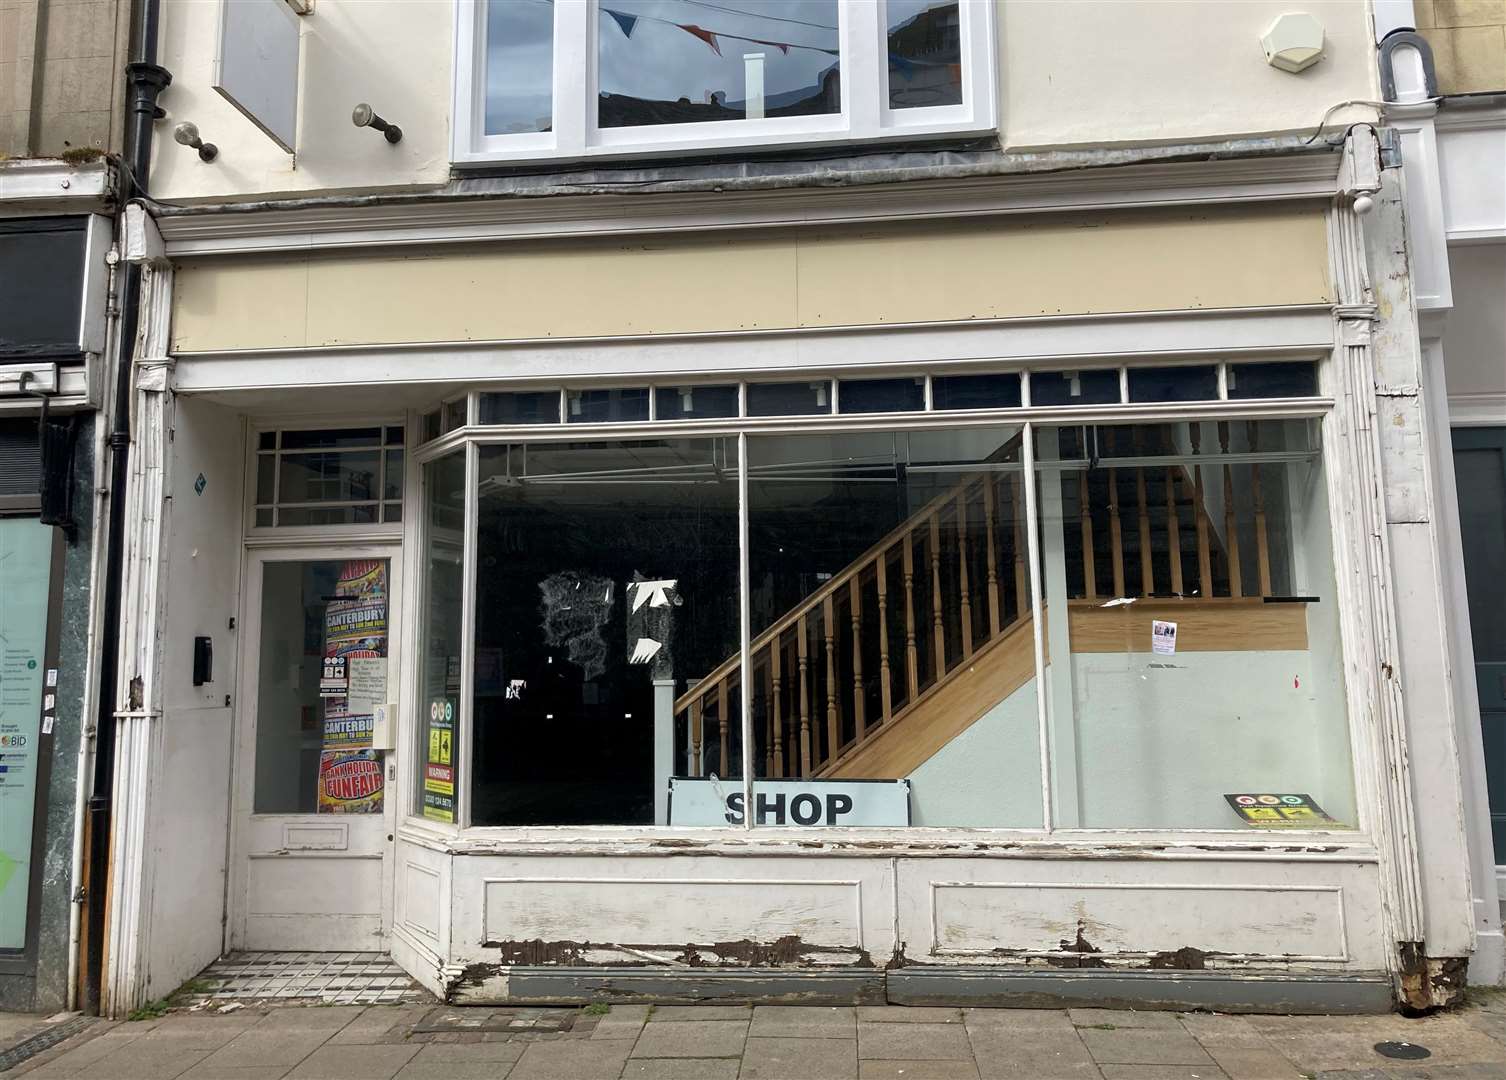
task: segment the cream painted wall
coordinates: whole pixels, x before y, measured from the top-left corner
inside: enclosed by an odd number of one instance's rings
[[[1351,99],[1379,98],[1369,6],[1359,0],[1321,0],[1296,4],[1281,0],[1225,0],[1192,4],[1183,0],[1009,0],[1000,6],[1001,104],[1005,145],[1013,149],[1171,142],[1313,129],[1330,106]],[[1315,15],[1325,26],[1325,59],[1301,74],[1290,74],[1266,65],[1259,38],[1276,16],[1295,9]],[[1331,122],[1375,118],[1374,110],[1363,108],[1336,112]]]
[[[1258,37],[1275,16],[1293,8],[1284,0],[1226,0],[1193,4],[1176,0],[1000,0],[998,18],[1001,138],[1007,148],[1106,147],[1312,129],[1330,106],[1345,99],[1378,97],[1368,5],[1360,0],[1311,0],[1297,6],[1324,21],[1328,54],[1316,67],[1294,76],[1266,65]],[[156,197],[170,201],[440,185],[447,180],[454,6],[445,0],[318,0],[313,14],[300,20],[304,39],[297,163],[211,89],[219,6],[218,0],[165,0],[160,62],[175,76],[161,103],[170,115],[159,125],[151,188]],[[402,126],[405,139],[394,148],[372,131],[353,128],[349,111],[362,100]],[[209,165],[171,141],[172,125],[190,119],[222,151]],[[1362,107],[1337,113],[1333,122],[1374,117]]]
[[[1323,207],[1281,204],[1186,211],[1148,211],[1086,217],[1057,216],[656,238],[650,241],[597,240],[512,243],[433,251],[208,259],[181,263],[175,280],[173,352],[468,340],[534,339],[883,324],[1063,314],[1330,303]]]

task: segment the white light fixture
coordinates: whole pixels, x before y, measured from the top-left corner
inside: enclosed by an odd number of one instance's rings
[[[1324,31],[1322,23],[1313,15],[1303,12],[1279,15],[1261,36],[1261,44],[1268,64],[1289,73],[1298,73],[1317,63],[1323,57]]]

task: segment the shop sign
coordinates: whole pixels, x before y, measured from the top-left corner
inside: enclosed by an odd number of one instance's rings
[[[323,751],[320,758],[318,794],[318,813],[380,813],[382,809],[384,784],[381,762],[377,751],[368,749],[352,751]]]
[[[754,823],[758,826],[822,827],[831,826],[908,826],[910,822],[908,779],[824,781],[818,780],[756,779],[753,797]],[[669,825],[706,827],[744,824],[746,819],[744,790],[740,780],[674,777],[670,779]]]
[[[1254,793],[1225,794],[1225,799],[1247,825],[1264,828],[1322,828],[1339,824],[1316,804],[1308,794]]]
[[[458,699],[452,695],[431,699],[427,720],[426,756],[422,797],[424,818],[450,823],[455,822],[455,754],[454,735],[458,709]]]

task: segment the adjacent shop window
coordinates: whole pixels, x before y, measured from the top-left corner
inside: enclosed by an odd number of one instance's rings
[[[459,5],[461,31],[457,61],[455,160],[464,161],[576,157],[691,149],[711,150],[989,131],[995,126],[991,0],[748,0],[724,5],[692,0],[588,0],[575,4],[542,0],[467,0]]]
[[[48,691],[47,644],[50,587],[55,531],[32,517],[0,517],[0,766],[0,895],[0,957],[27,949],[32,877],[33,826],[42,778],[39,772],[45,760],[42,750],[44,698]]]
[[[481,447],[477,480],[474,731],[472,823],[486,825],[649,824],[663,818],[670,774],[714,773],[722,780],[742,775],[741,748],[727,719],[741,708],[734,691],[714,698],[695,722],[676,709],[676,698],[737,651],[739,635],[736,442],[732,439],[658,439],[622,442],[509,444]],[[707,723],[721,723],[719,738],[707,744]]]
[[[1326,487],[1314,420],[1042,427],[1037,440],[1042,564],[1046,618],[1054,822],[1058,828],[1232,828],[1353,826],[1355,817]]]
[[[260,433],[257,440],[254,526],[273,527],[391,523],[401,521],[404,430],[398,426],[374,426],[362,428],[269,431]]]
[[[373,746],[376,711],[389,703],[390,567],[386,559],[327,559],[299,561],[270,561],[263,564],[256,719],[254,813],[382,813],[385,783],[380,751]]]

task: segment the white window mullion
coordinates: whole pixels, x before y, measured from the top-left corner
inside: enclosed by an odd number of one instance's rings
[[[553,121],[556,152],[563,157],[583,156],[595,126],[594,109],[596,78],[596,6],[593,0],[559,0],[555,5],[553,93]]]
[[[856,139],[877,137],[881,131],[880,103],[884,94],[887,63],[881,64],[880,57],[888,58],[884,25],[885,5],[871,0],[849,0],[840,5],[842,93],[842,108],[849,121],[849,137]]]

